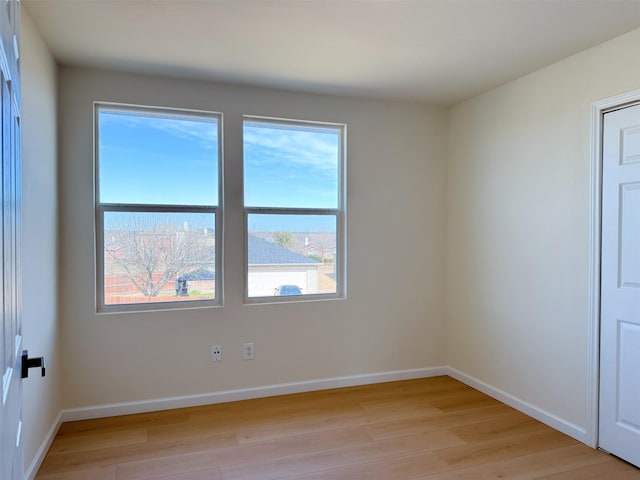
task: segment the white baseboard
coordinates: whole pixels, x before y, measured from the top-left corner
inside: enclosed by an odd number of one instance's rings
[[[53,441],[62,422],[62,412],[60,412],[55,419],[30,464],[24,475],[24,480],[34,480],[37,473]]]
[[[62,422],[91,419],[139,413],[220,403],[242,400],[344,387],[354,386],[445,375],[447,375],[447,366],[384,372],[289,383],[185,396],[101,405],[62,410],[61,414]]]
[[[561,432],[566,434],[583,443],[587,443],[588,438],[586,430],[563,419],[547,411],[505,392],[486,383],[451,367],[446,367],[446,374],[453,378],[494,398],[520,411]]]

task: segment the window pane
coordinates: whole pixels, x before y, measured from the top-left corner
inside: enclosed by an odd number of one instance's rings
[[[288,296],[336,293],[336,231],[337,219],[335,215],[298,215],[248,214],[248,297]]]
[[[201,300],[215,299],[215,213],[182,213],[116,212],[107,211],[104,215],[104,305]]]
[[[99,141],[98,152],[99,180],[99,201],[103,203],[179,205],[199,205],[218,206],[218,118],[163,114],[152,112],[100,108],[98,122]]]
[[[244,179],[245,207],[308,208],[338,208],[338,170],[340,151],[340,130],[335,128],[259,122],[260,121],[244,121]]]

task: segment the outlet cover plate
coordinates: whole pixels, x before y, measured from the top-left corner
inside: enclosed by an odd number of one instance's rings
[[[212,361],[221,361],[222,359],[222,354],[221,347],[220,345],[216,345],[211,348]]]
[[[254,359],[255,351],[255,347],[253,342],[248,342],[243,344],[243,356],[244,360],[252,360]]]

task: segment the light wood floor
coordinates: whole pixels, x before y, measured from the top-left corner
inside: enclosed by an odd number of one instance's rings
[[[616,458],[594,450],[448,377],[432,378],[316,392],[160,412],[67,423],[63,424],[37,476],[38,480],[133,480],[146,479],[169,480],[262,480],[273,479],[308,480],[369,479],[402,480],[504,479],[595,480],[640,479],[640,471]]]

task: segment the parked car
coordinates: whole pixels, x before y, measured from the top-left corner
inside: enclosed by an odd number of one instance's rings
[[[303,295],[300,287],[296,285],[281,285],[275,289],[274,296],[284,296]]]

